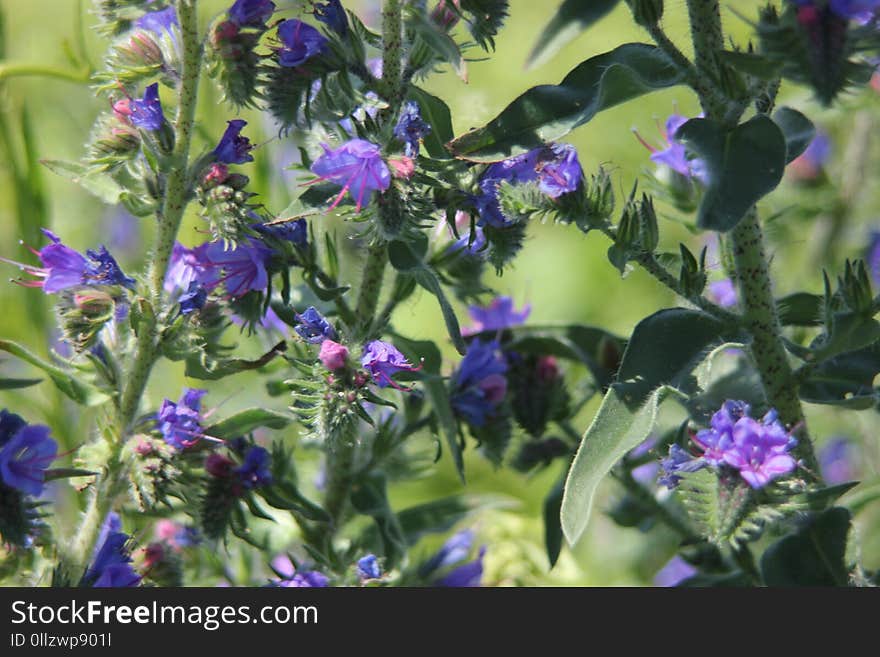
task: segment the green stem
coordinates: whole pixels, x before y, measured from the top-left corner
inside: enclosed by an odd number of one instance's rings
[[[631,495],[642,505],[652,509],[661,521],[681,536],[682,540],[686,542],[698,542],[702,540],[699,534],[691,527],[686,519],[682,517],[667,505],[657,500],[651,492],[632,477],[631,473],[625,472],[617,478],[627,491]]]
[[[367,339],[372,336],[374,320],[381,291],[385,270],[388,258],[386,245],[383,241],[370,246],[367,252],[366,260],[362,274],[361,285],[355,312],[355,317],[358,323],[357,335],[363,339]]]
[[[402,106],[404,93],[401,76],[401,61],[403,53],[402,28],[402,8],[400,0],[384,0],[382,14],[382,28],[383,50],[382,56],[383,72],[382,79],[387,92],[391,109],[395,112]]]
[[[178,107],[175,122],[175,146],[167,167],[168,177],[165,200],[162,209],[157,215],[158,223],[157,238],[149,269],[150,301],[141,300],[145,310],[128,376],[128,382],[123,391],[117,422],[116,440],[111,446],[113,451],[91,497],[70,553],[72,566],[81,567],[85,564],[106,514],[113,509],[126,489],[127,467],[121,459],[121,450],[136,414],[153,366],[159,355],[157,340],[158,328],[156,312],[161,308],[164,282],[171,253],[188,200],[188,178],[189,152],[194,121],[202,53],[201,40],[199,36],[196,7],[197,0],[178,0],[176,4],[183,51]]]
[[[718,69],[717,54],[723,50],[723,38],[721,23],[719,0],[687,0],[687,6],[690,23],[698,85],[694,87],[700,97],[705,116],[719,120],[725,117],[726,111],[725,103],[716,94],[708,93],[702,88],[703,84],[700,80],[704,80],[706,85],[710,85],[718,79]]]
[[[80,84],[89,82],[91,71],[86,68],[78,70],[67,70],[61,69],[48,65],[14,62],[7,62],[0,64],[0,81],[15,77],[41,77],[57,79]]]

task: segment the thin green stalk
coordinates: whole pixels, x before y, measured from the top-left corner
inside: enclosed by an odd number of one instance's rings
[[[157,239],[149,269],[150,301],[143,306],[145,310],[132,361],[117,418],[116,439],[111,447],[113,451],[89,501],[69,554],[71,567],[81,567],[86,563],[106,514],[113,509],[126,488],[126,464],[121,461],[121,450],[136,414],[152,368],[158,357],[156,312],[161,308],[164,281],[171,253],[188,200],[188,176],[189,152],[194,121],[202,53],[201,39],[198,32],[196,0],[178,0],[176,4],[183,51],[178,107],[175,122],[175,147],[171,156],[164,205],[157,215],[158,223]]]
[[[87,68],[83,68],[79,70],[69,70],[57,68],[49,65],[15,62],[0,63],[0,81],[15,77],[43,77],[57,79],[80,84],[89,82],[91,71]]]

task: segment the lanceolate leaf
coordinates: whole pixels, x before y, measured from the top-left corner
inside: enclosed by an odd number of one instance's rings
[[[287,413],[259,408],[251,408],[239,412],[205,429],[205,434],[212,437],[225,439],[232,438],[246,434],[260,427],[268,427],[274,429],[279,429],[283,428],[292,422],[294,418]]]
[[[782,179],[787,153],[786,139],[781,129],[767,116],[759,115],[729,130],[713,120],[699,118],[688,121],[676,132],[676,140],[682,142],[705,163],[708,177],[707,188],[698,212],[698,227],[724,232],[733,229],[754,204],[775,188]]]
[[[634,43],[623,45],[610,52],[590,58],[579,65],[568,74],[559,85],[540,85],[527,91],[515,100],[487,125],[469,132],[450,142],[448,146],[455,156],[467,160],[487,162],[496,161],[521,153],[562,137],[575,128],[586,123],[600,111],[653,91],[674,86],[682,82],[683,76],[662,51],[652,45]]]
[[[723,343],[726,330],[721,322],[702,312],[677,308],[660,311],[645,319],[637,325],[624,353],[616,383],[611,385],[592,423],[586,432],[568,474],[561,510],[562,527],[569,544],[577,541],[588,524],[594,493],[599,483],[618,460],[647,437],[653,427],[661,398],[668,392],[687,392],[694,389],[695,383],[691,373],[715,347]]]
[[[454,135],[450,110],[444,101],[437,97],[426,92],[418,87],[411,85],[408,92],[408,99],[418,103],[422,117],[431,125],[431,132],[426,135],[423,142],[426,150],[431,157],[439,159],[449,158],[450,154],[445,147],[445,143],[452,139]]]
[[[451,454],[459,476],[464,484],[464,467],[462,451],[458,439],[457,425],[452,412],[451,404],[445,382],[438,375],[424,378],[422,384],[431,403],[439,425],[439,430],[443,435]]]
[[[535,68],[547,62],[564,46],[593,24],[602,18],[616,6],[619,0],[565,0],[548,23],[544,28],[527,60],[527,69]]]
[[[77,163],[58,160],[43,160],[40,162],[51,171],[78,184],[105,203],[110,204],[117,204],[124,192],[123,188],[106,173],[91,171],[82,165]]]

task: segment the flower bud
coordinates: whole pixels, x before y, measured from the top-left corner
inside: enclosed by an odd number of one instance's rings
[[[657,24],[662,18],[664,9],[664,0],[626,0],[632,12],[635,21],[638,25],[646,27],[651,27]]]
[[[349,350],[344,346],[330,339],[325,339],[322,343],[319,358],[323,365],[332,372],[337,371],[346,367]]]

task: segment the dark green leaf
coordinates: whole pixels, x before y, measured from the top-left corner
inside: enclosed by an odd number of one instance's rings
[[[785,326],[816,326],[822,324],[823,296],[803,292],[791,294],[776,300],[780,322]]]
[[[786,144],[786,163],[790,163],[804,152],[812,141],[815,135],[815,128],[813,124],[808,118],[798,111],[788,107],[780,107],[773,115],[773,120],[782,131]]]
[[[775,188],[781,181],[786,161],[786,141],[781,129],[767,116],[759,115],[729,130],[713,120],[699,118],[688,121],[676,133],[676,140],[682,142],[705,163],[708,177],[707,187],[698,212],[698,227],[724,232],[732,229],[745,215],[755,203]]]
[[[847,586],[850,573],[844,561],[851,517],[847,509],[834,507],[812,518],[797,531],[779,540],[768,548],[761,559],[761,570],[765,583],[772,587],[813,586]]]
[[[662,51],[652,45],[634,43],[623,45],[610,52],[590,58],[579,65],[566,76],[559,85],[541,85],[528,90],[509,105],[498,116],[485,126],[467,133],[447,144],[455,156],[467,160],[488,162],[500,160],[540,146],[549,141],[557,140],[575,128],[586,123],[599,112],[655,90],[671,87],[682,82],[683,76]]]
[[[422,117],[431,125],[431,132],[426,135],[423,141],[426,150],[431,157],[437,159],[448,159],[450,154],[444,145],[454,137],[451,115],[449,108],[443,100],[411,84],[408,91],[408,98],[418,103]]]
[[[562,527],[568,541],[573,544],[582,534],[588,522],[595,491],[599,483],[610,470],[627,452],[645,439],[653,428],[661,396],[670,391],[689,392],[696,387],[691,373],[707,356],[712,348],[721,344],[726,333],[725,325],[709,315],[698,311],[675,308],[661,311],[643,320],[636,327],[624,353],[616,381],[608,390],[597,413],[585,434],[568,474],[561,512]]]
[[[800,398],[806,402],[844,406],[856,410],[869,410],[878,402],[878,394],[874,386],[874,379],[880,371],[880,347],[874,345],[868,348],[842,354],[820,364],[799,388]]]
[[[463,484],[465,480],[463,457],[458,438],[457,424],[453,415],[448,392],[444,380],[439,377],[426,377],[423,382],[426,393],[431,403],[442,433],[452,456],[457,472]]]
[[[417,282],[437,298],[449,336],[459,353],[464,354],[466,347],[462,338],[458,321],[453,309],[447,298],[435,273],[426,266],[411,271]]]
[[[832,317],[830,335],[823,338],[821,343],[817,346],[811,346],[814,358],[821,361],[845,352],[855,351],[870,346],[880,338],[880,322],[859,312],[836,312]]]
[[[5,351],[38,368],[46,373],[59,390],[78,404],[89,406],[94,406],[102,404],[110,400],[110,396],[92,385],[81,380],[82,374],[72,373],[43,360],[22,346],[7,340],[0,340],[0,350]]]
[[[421,372],[427,375],[439,375],[442,362],[442,356],[440,351],[434,342],[426,340],[423,341],[406,338],[398,334],[393,334],[394,344],[414,363],[421,360],[423,365]]]
[[[426,235],[420,234],[416,241],[410,241],[394,240],[388,243],[388,251],[389,261],[396,270],[407,272],[424,266],[423,259],[428,247],[428,240]]]
[[[204,429],[206,435],[217,438],[226,439],[233,438],[247,434],[260,427],[268,427],[274,429],[279,429],[283,428],[292,422],[294,418],[286,413],[260,408],[252,408],[240,411],[229,417]]]
[[[382,538],[386,564],[390,567],[397,563],[405,552],[407,545],[406,540],[396,515],[391,509],[387,496],[387,487],[384,475],[375,472],[361,480],[353,486],[351,496],[352,506],[359,512],[372,517]]]
[[[768,59],[756,53],[750,53],[738,51],[721,51],[720,56],[723,61],[735,69],[740,72],[762,80],[772,80],[778,77],[781,68],[781,64]]]
[[[527,69],[535,68],[549,61],[555,53],[589,27],[610,12],[620,0],[565,0],[541,33],[527,60]]]
[[[452,38],[448,32],[429,19],[428,15],[423,10],[414,9],[409,12],[407,23],[409,27],[413,28],[415,32],[434,52],[440,59],[449,63],[460,78],[467,82],[467,67],[458,44]]]
[[[545,498],[543,505],[543,511],[545,546],[551,569],[555,566],[561,551],[563,540],[563,534],[560,517],[565,481],[565,475],[554,486]]]
[[[78,468],[53,468],[45,470],[44,475],[44,481],[49,481],[57,479],[76,477],[93,476],[100,473]]]
[[[28,387],[39,384],[43,379],[32,379],[10,378],[0,378],[0,390],[19,389]]]

